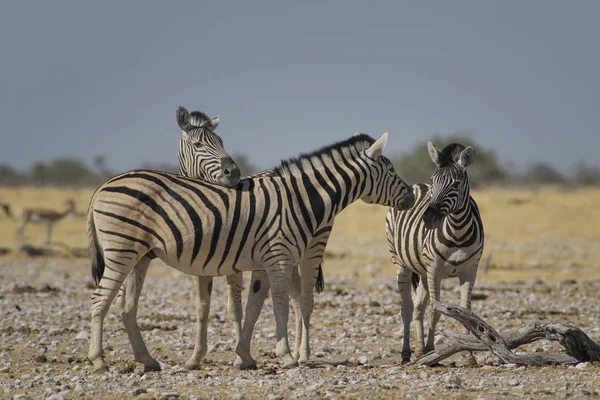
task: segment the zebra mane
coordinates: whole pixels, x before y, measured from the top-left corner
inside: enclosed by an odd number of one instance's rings
[[[207,124],[210,125],[211,121],[211,120],[207,115],[202,112],[198,111],[192,111],[190,114],[190,120],[189,122],[191,127],[196,128],[200,128],[206,126]]]
[[[292,174],[294,169],[304,170],[306,163],[314,158],[318,158],[324,155],[332,155],[336,152],[338,152],[345,148],[354,147],[356,150],[361,151],[370,147],[376,140],[366,134],[358,134],[348,139],[337,142],[308,153],[303,153],[298,156],[282,160],[280,165],[273,169],[273,176],[288,176]]]
[[[458,162],[460,154],[466,147],[464,145],[456,143],[452,143],[444,147],[444,148],[441,152],[439,159],[439,167],[441,168],[446,167],[457,162]]]

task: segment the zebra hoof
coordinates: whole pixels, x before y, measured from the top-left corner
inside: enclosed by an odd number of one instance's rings
[[[144,368],[144,372],[148,372],[161,371],[161,368],[158,362],[154,362],[157,364],[151,363],[153,364],[145,365]]]
[[[299,365],[298,361],[295,359],[292,358],[290,359],[285,360],[282,366],[282,368],[286,368],[285,369],[298,367]]]
[[[252,359],[251,360],[239,362],[236,361],[233,366],[235,370],[256,370],[257,366],[256,362]]]
[[[199,370],[200,368],[200,362],[193,361],[189,361],[185,363],[184,368],[184,369],[189,370]]]
[[[109,371],[109,369],[107,365],[105,365],[98,368],[96,368],[93,372],[93,374],[101,374],[108,373]]]

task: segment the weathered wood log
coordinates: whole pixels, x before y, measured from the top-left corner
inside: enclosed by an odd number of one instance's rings
[[[522,365],[568,364],[587,361],[600,361],[600,345],[592,340],[582,331],[576,327],[561,324],[536,322],[508,333],[504,338],[492,327],[472,312],[456,305],[443,302],[437,302],[432,305],[445,315],[454,318],[467,328],[474,335],[462,335],[454,334],[449,337],[449,343],[427,354],[415,361],[413,365],[434,365],[460,351],[490,351],[505,363],[511,363]],[[555,354],[537,353],[522,355],[516,355],[510,350],[541,339],[558,341],[568,354]]]

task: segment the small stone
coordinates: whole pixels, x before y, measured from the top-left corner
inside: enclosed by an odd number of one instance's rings
[[[0,368],[0,373],[8,373],[10,372],[10,368],[7,366]]]
[[[512,369],[517,368],[517,364],[510,363],[508,364],[504,364],[504,367],[508,369]]]
[[[447,387],[453,389],[458,389],[461,387],[462,383],[461,379],[457,376],[456,375],[452,375],[447,378]]]
[[[57,393],[45,398],[48,400],[65,400],[65,398],[63,394],[61,393]]]
[[[372,307],[379,307],[382,305],[377,301],[373,300],[369,302],[369,306]]]
[[[83,391],[84,389],[82,385],[80,384],[82,383],[77,383],[75,386],[75,391]]]
[[[41,363],[46,363],[48,361],[46,356],[42,354],[42,355],[37,356],[35,360],[36,362]]]
[[[381,332],[379,328],[377,327],[376,326],[373,330],[373,334],[376,336],[381,334]]]
[[[80,331],[75,337],[76,340],[89,340],[89,336],[87,332],[88,331]]]
[[[507,384],[510,386],[519,386],[520,384],[521,383],[517,380],[515,379],[511,379],[507,381]]]
[[[238,394],[235,394],[231,397],[235,400],[241,400],[245,398],[245,395],[241,393],[236,393]]]
[[[581,370],[587,368],[589,364],[588,362],[580,362],[582,363],[578,363],[575,367],[577,369]]]
[[[346,366],[341,364],[340,364],[338,365],[337,365],[336,369],[338,370],[342,370],[342,371],[346,369]]]
[[[173,391],[169,392],[166,392],[162,393],[161,398],[164,399],[176,399],[180,397],[180,396],[179,392]]]
[[[368,357],[364,356],[362,356],[358,358],[358,363],[362,365],[364,365],[368,363],[369,361]]]
[[[139,395],[147,393],[147,390],[143,388],[137,388],[131,392],[133,396],[139,396]]]
[[[389,375],[396,375],[399,373],[395,370],[396,369],[390,368],[386,370],[386,373]]]
[[[283,396],[274,394],[269,394],[268,396],[268,400],[283,400]]]

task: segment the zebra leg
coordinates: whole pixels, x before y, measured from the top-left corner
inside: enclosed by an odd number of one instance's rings
[[[410,342],[410,327],[413,316],[414,307],[411,295],[411,281],[412,271],[395,263],[397,272],[397,283],[402,302],[401,305],[401,312],[404,328],[402,354],[402,363],[404,364],[410,362],[411,355]]]
[[[432,303],[440,300],[442,275],[440,272],[441,268],[436,265],[427,269],[427,283],[429,290],[429,295],[430,303],[427,308],[428,324],[429,322],[427,342],[425,349],[425,354],[433,350],[434,350],[434,345],[436,325],[442,313],[433,308]]]
[[[478,262],[471,266],[462,268],[458,273],[460,288],[461,307],[471,310],[471,296],[477,273]],[[469,351],[467,358],[467,364],[472,366],[476,366],[477,362],[472,351]]]
[[[287,327],[289,315],[289,306],[290,284],[293,271],[293,264],[285,261],[279,261],[277,264],[268,266],[265,270],[267,271],[268,277],[271,284],[271,293],[276,323],[276,334],[277,340],[276,351],[276,355],[283,359],[283,367],[286,368],[298,366],[298,361],[293,358],[289,347]]]
[[[157,361],[151,357],[143,340],[137,321],[137,312],[140,295],[143,287],[143,284],[151,259],[145,255],[137,264],[125,280],[125,282],[121,287],[123,291],[118,293],[121,297],[116,300],[121,310],[121,316],[133,350],[135,361],[144,364],[144,371],[160,371],[161,367]]]
[[[300,263],[301,270],[301,292],[300,307],[302,314],[302,331],[300,352],[298,360],[300,362],[307,362],[311,355],[310,348],[309,334],[310,324],[310,320],[314,307],[314,295],[313,288],[317,278],[320,264],[322,259],[321,257],[313,258],[306,258]]]
[[[207,335],[208,319],[210,308],[211,294],[213,282],[213,277],[205,277],[195,276],[193,278],[195,289],[196,323],[196,336],[193,354],[184,365],[185,368],[189,370],[199,369],[201,360],[203,359],[207,352]]]
[[[88,358],[92,363],[96,372],[108,372],[108,367],[103,357],[102,341],[103,331],[103,321],[113,300],[118,292],[120,287],[133,266],[129,264],[123,263],[116,264],[110,261],[106,263],[104,274],[100,280],[91,298],[92,307],[91,314],[91,329],[90,348],[88,354]]]
[[[234,326],[235,336],[235,342],[238,343],[240,339],[243,312],[242,308],[241,297],[243,282],[243,274],[240,272],[233,274],[226,277],[228,285],[228,298],[227,309],[229,318]]]
[[[292,307],[294,311],[295,319],[295,336],[294,349],[291,355],[296,359],[298,359],[300,354],[300,349],[302,337],[302,318],[300,302],[301,300],[301,278],[299,274],[298,266],[295,266],[293,271],[291,283],[290,288],[290,299]]]
[[[416,341],[415,350],[415,356],[418,358],[425,354],[424,347],[425,346],[424,339],[424,332],[423,323],[429,300],[429,294],[426,282],[421,278],[415,291],[413,300],[415,305],[414,307],[415,311],[413,318],[413,323],[415,331],[415,337]]]
[[[250,350],[253,331],[262,309],[263,304],[270,289],[270,284],[268,276],[265,271],[252,271],[251,282],[245,313],[245,318],[243,323],[241,336],[236,346],[236,352],[237,356],[233,367],[240,370],[253,369],[257,368],[255,360],[252,358]]]

